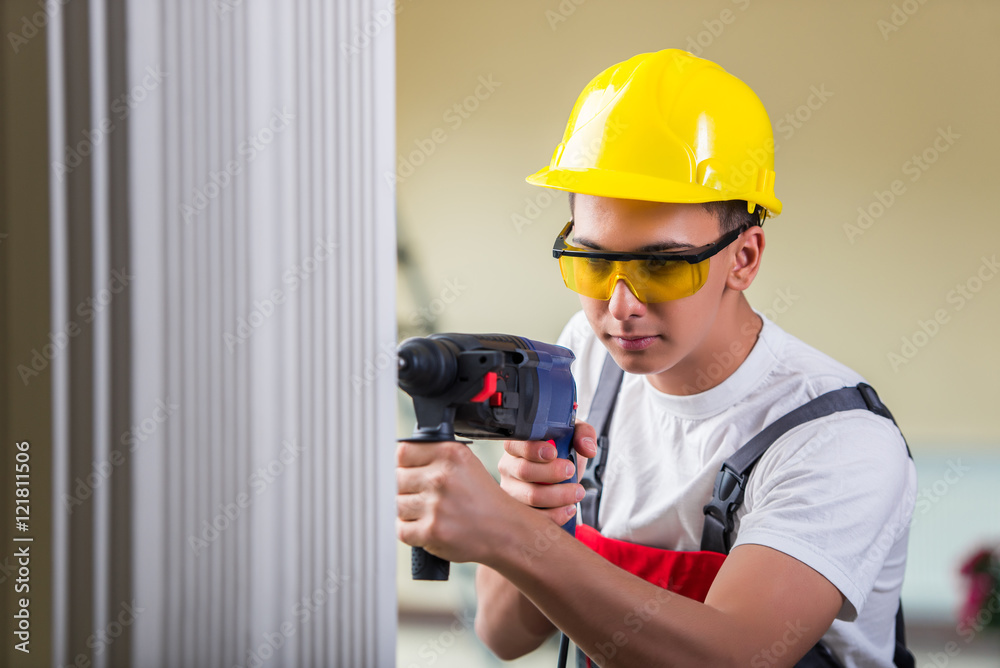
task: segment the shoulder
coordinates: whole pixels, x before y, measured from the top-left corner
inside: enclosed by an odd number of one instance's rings
[[[905,441],[900,430],[891,420],[864,409],[838,411],[806,422],[782,434],[760,459],[751,478],[753,494],[759,503],[780,486],[806,484],[822,493],[823,489],[841,498],[858,494],[884,498],[887,503],[894,504],[913,482],[912,467]],[[758,390],[760,405],[768,415],[761,419],[761,428],[788,413],[830,392],[857,385],[865,380],[860,374],[782,330],[772,323],[764,322],[773,329],[760,339],[773,348],[774,361],[767,383]]]
[[[839,493],[846,494],[853,489],[878,494],[885,490],[899,490],[906,477],[906,471],[909,460],[906,444],[900,431],[891,420],[862,409],[839,412],[812,420],[790,430],[779,438],[762,456],[751,478],[759,494],[765,495],[782,483],[790,481],[832,482]]]

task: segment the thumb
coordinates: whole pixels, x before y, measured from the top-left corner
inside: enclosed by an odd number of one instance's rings
[[[573,446],[580,455],[589,459],[594,457],[597,452],[596,435],[596,431],[593,426],[585,422],[577,421],[575,427],[573,439]]]

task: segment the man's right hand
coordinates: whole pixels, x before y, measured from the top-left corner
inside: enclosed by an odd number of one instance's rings
[[[576,513],[576,503],[584,497],[584,489],[579,483],[565,484],[555,484],[566,480],[575,473],[571,460],[556,458],[556,448],[549,441],[505,441],[504,446],[505,452],[497,465],[501,476],[501,487],[516,500],[542,511],[560,526]],[[582,475],[587,460],[596,456],[596,432],[591,425],[578,421],[573,435],[573,446],[578,455],[578,469]]]

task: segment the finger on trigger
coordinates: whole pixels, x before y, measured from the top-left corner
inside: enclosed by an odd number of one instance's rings
[[[576,469],[572,462],[565,460],[556,460],[542,464],[524,459],[515,459],[508,463],[507,470],[510,475],[520,480],[531,483],[549,484],[560,483],[568,479],[574,474]]]
[[[545,463],[555,458],[556,454],[556,450],[553,444],[548,441],[507,441],[505,444],[505,450],[510,454],[515,457],[538,463]]]

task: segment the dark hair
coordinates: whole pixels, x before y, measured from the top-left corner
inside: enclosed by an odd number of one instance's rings
[[[762,224],[764,209],[759,204],[755,205],[753,213],[748,212],[748,202],[744,200],[733,200],[729,201],[716,201],[702,203],[703,208],[714,215],[719,222],[719,228],[721,235],[746,227]]]
[[[753,213],[748,212],[748,203],[744,200],[732,200],[730,201],[715,201],[702,203],[703,208],[716,217],[719,223],[719,230],[722,235],[734,230],[762,223],[764,218],[764,208],[756,204]],[[568,192],[568,198],[571,218],[573,215],[575,192]]]

